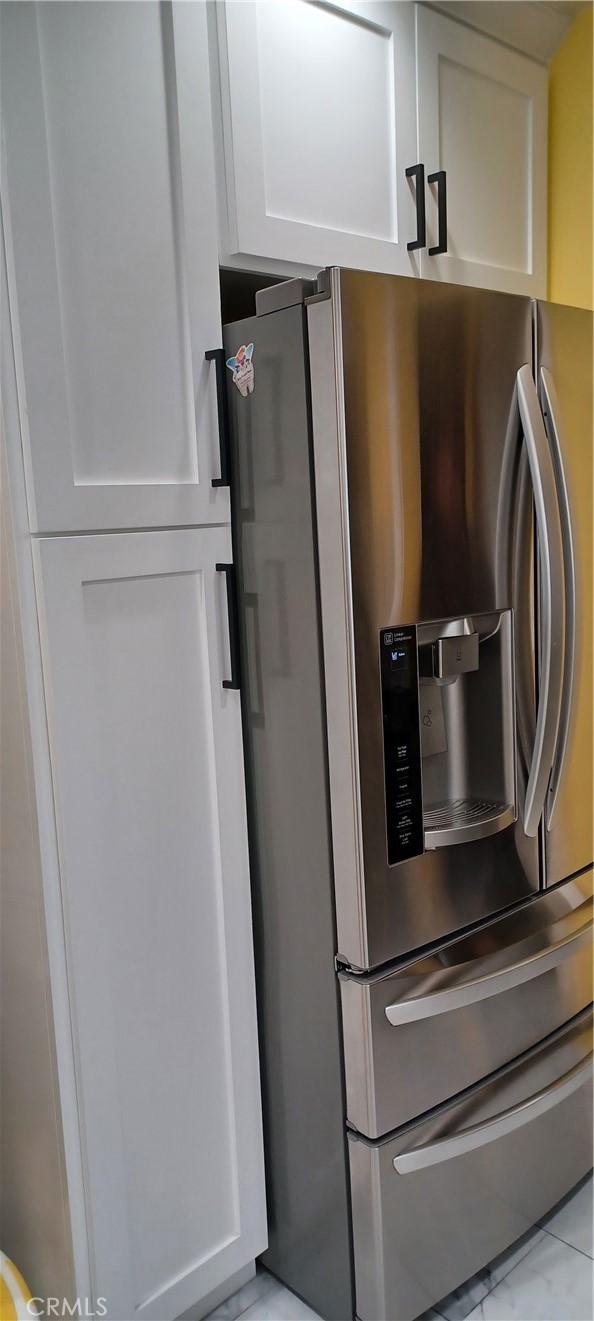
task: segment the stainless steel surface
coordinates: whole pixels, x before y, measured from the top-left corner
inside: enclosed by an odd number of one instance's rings
[[[524,831],[530,837],[536,836],[542,815],[549,778],[553,762],[561,709],[565,639],[565,602],[563,545],[555,471],[534,382],[531,367],[525,365],[518,371],[517,382],[518,405],[529,462],[538,534],[539,567],[541,587],[540,604],[539,696],[534,745],[524,803]]]
[[[451,637],[443,637],[438,639],[434,646],[434,675],[439,678],[444,678],[477,670],[479,665],[479,633],[474,631],[459,638]]]
[[[429,849],[467,842],[474,839],[483,839],[508,827],[515,821],[516,814],[513,806],[481,799],[463,799],[450,800],[425,811],[423,817],[424,823],[425,847]]]
[[[364,899],[365,885],[358,744],[352,583],[349,541],[343,384],[341,371],[342,355],[339,287],[335,287],[334,297],[315,302],[307,310],[315,483],[315,502],[323,656],[325,676],[326,722],[338,948],[343,958],[361,967],[368,963],[368,948]]]
[[[405,1131],[376,1144],[349,1135],[355,1254],[357,1314],[363,1321],[411,1320],[468,1278],[535,1224],[592,1165],[592,1083],[580,1076],[592,1049],[591,1010],[586,1013],[504,1070]],[[493,1141],[440,1162],[400,1175],[393,1163],[414,1147],[426,1148],[450,1141],[519,1108],[543,1093],[559,1102],[540,1113],[534,1104],[529,1121]],[[565,1091],[560,1100],[554,1090],[560,1082]]]
[[[335,269],[314,289],[296,284],[259,301],[259,317],[226,328],[225,347],[254,340],[255,390],[244,400],[228,383],[233,435],[234,554],[240,571],[243,695],[271,1214],[269,1266],[326,1317],[352,1316],[351,1252],[355,1258],[358,1317],[363,1321],[412,1318],[455,1287],[519,1235],[581,1176],[591,1161],[586,1007],[592,994],[591,854],[565,883],[539,894],[538,804],[553,764],[563,668],[572,641],[562,622],[568,586],[560,451],[575,542],[575,498],[565,452],[566,421],[559,422],[560,450],[547,440],[532,378],[532,306],[526,299]],[[425,854],[406,862],[387,865],[382,688],[393,628],[417,642]],[[536,708],[532,488],[539,536],[541,640],[540,706]],[[577,734],[570,718],[556,814],[548,838],[556,837]],[[345,1188],[343,1063],[353,1221]],[[339,955],[342,1027],[332,974],[332,956]],[[575,693],[581,655],[576,609]],[[576,600],[580,600],[580,556],[576,547]]]
[[[351,966],[366,969],[478,920],[530,895],[539,886],[537,841],[527,840],[519,822],[494,835],[388,867],[383,777],[381,692],[378,677],[378,634],[382,627],[507,608],[529,614],[530,600],[513,601],[511,577],[501,574],[497,561],[499,498],[504,456],[511,445],[515,492],[520,446],[507,438],[518,368],[531,360],[531,310],[528,300],[432,283],[342,271],[331,272],[332,302],[316,302],[308,308],[319,551],[339,953]],[[530,707],[524,723],[533,720],[530,692],[523,687],[521,700]],[[485,730],[489,730],[490,711],[484,708]]]
[[[256,312],[258,317],[278,311],[288,307],[298,305],[302,306],[306,297],[314,294],[316,290],[315,280],[299,277],[270,285],[257,291],[255,300]]]
[[[348,1119],[355,1128],[373,1139],[395,1128],[480,1080],[538,1042],[586,1007],[592,999],[592,934],[590,925],[593,876],[592,869],[564,885],[543,893],[519,909],[402,966],[362,977],[340,975],[345,1056]]]
[[[15,543],[0,415],[1,616],[0,691],[0,838],[2,843],[0,985],[0,1114],[1,1247],[18,1266],[36,1296],[75,1297],[70,1211],[67,1187],[44,907],[39,834],[33,776],[30,724],[25,694],[25,667]]]
[[[592,946],[592,900],[588,900],[579,911],[580,923],[557,937],[553,935],[553,928],[535,941],[530,941],[531,950],[520,953],[518,946],[514,947],[513,960],[507,967],[496,967],[492,971],[487,967],[489,959],[480,960],[481,972],[467,967],[463,978],[453,984],[450,969],[445,972],[440,986],[434,978],[431,991],[416,998],[408,997],[386,1007],[385,1014],[392,1026],[415,1021],[455,1010],[509,990],[543,974],[574,955],[582,948]],[[561,924],[565,928],[570,924],[566,921]]]
[[[499,1140],[544,1114],[566,1099],[592,1079],[593,1051],[582,1061],[548,1086],[489,1119],[462,1129],[452,1136],[441,1138],[427,1145],[415,1147],[400,1153],[393,1160],[394,1169],[400,1174],[408,1174],[464,1155],[481,1147]]]
[[[576,620],[576,576],[570,506],[564,471],[559,407],[553,379],[547,368],[541,368],[539,373],[540,395],[541,405],[551,446],[556,473],[563,544],[565,603],[565,648],[561,708],[557,743],[546,803],[546,827],[550,830],[553,821],[566,754],[573,700],[575,668]]]
[[[536,321],[537,357],[542,382],[542,369],[549,374],[548,383],[554,382],[555,396],[554,411],[556,426],[551,426],[550,411],[547,418],[553,458],[557,460],[557,481],[562,509],[566,499],[571,521],[571,540],[575,579],[575,633],[573,666],[570,651],[565,662],[572,678],[571,704],[566,699],[562,714],[556,761],[550,783],[547,808],[548,826],[544,839],[547,884],[554,884],[591,863],[593,855],[593,711],[592,707],[593,643],[593,482],[592,457],[593,413],[592,387],[593,355],[593,313],[578,309],[538,303]],[[551,801],[556,808],[551,816]]]
[[[516,821],[515,692],[513,654],[514,650],[511,611],[471,615],[459,620],[426,622],[418,627],[422,709],[421,732],[424,842],[428,850],[484,839],[510,827]],[[447,648],[449,674],[440,673],[440,649]],[[434,732],[436,717],[444,736],[437,745]]]
[[[319,628],[303,306],[293,306],[276,313],[227,326],[224,345],[231,354],[241,342],[254,342],[255,387],[244,399],[229,380],[229,403],[232,431],[234,554],[238,578],[245,762],[247,779],[269,1218],[269,1247],[263,1262],[323,1316],[341,1321],[352,1314],[351,1254],[345,1143],[339,995],[334,969],[335,938],[321,651]]]

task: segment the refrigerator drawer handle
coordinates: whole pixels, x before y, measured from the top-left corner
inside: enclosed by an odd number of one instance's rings
[[[555,761],[550,779],[546,809],[546,827],[551,830],[566,756],[572,706],[575,669],[576,641],[576,581],[575,560],[568,489],[563,468],[561,434],[558,403],[554,382],[550,372],[544,366],[540,371],[540,391],[543,413],[552,450],[557,479],[557,487],[561,519],[564,559],[566,638],[560,720]]]
[[[589,899],[583,907],[588,913],[587,921],[552,945],[548,946],[515,963],[473,979],[432,991],[425,995],[399,1001],[385,1007],[385,1015],[391,1025],[396,1026],[417,1021],[471,1005],[514,988],[555,968],[591,942],[593,929],[593,901]],[[444,979],[450,974],[446,971],[443,975]]]
[[[425,186],[425,164],[419,163],[413,166],[408,167],[405,171],[406,178],[415,178],[417,232],[416,239],[407,243],[407,251],[413,251],[425,248],[426,244]]]
[[[429,1144],[401,1152],[393,1161],[394,1169],[400,1174],[407,1174],[459,1157],[502,1138],[549,1111],[569,1097],[585,1084],[592,1075],[592,1064],[594,1055],[591,1051],[588,1056],[543,1091],[531,1095],[518,1105],[511,1107],[492,1118]]]
[[[539,562],[541,586],[541,619],[540,690],[533,754],[526,789],[524,808],[524,831],[530,837],[536,836],[544,806],[555,750],[560,718],[565,644],[565,593],[563,571],[563,546],[556,477],[550,448],[530,366],[524,364],[517,373],[517,400],[531,476],[538,536]]]

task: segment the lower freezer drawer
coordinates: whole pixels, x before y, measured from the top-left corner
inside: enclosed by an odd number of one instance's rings
[[[461,1284],[523,1234],[583,1176],[592,1165],[592,1013],[590,1009],[512,1065],[423,1120],[376,1144],[349,1132],[357,1315],[363,1321],[410,1321]]]

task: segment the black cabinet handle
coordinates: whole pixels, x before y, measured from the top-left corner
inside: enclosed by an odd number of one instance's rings
[[[416,182],[416,201],[417,233],[416,240],[407,243],[407,250],[411,251],[420,249],[426,246],[425,187],[425,164],[419,163],[406,169],[405,173],[407,178],[414,177]]]
[[[445,170],[440,170],[428,175],[428,184],[436,183],[438,192],[438,245],[428,249],[429,255],[438,255],[447,252],[447,208],[446,175]]]
[[[206,351],[205,355],[206,361],[215,361],[216,373],[216,388],[220,454],[220,476],[212,479],[212,487],[230,487],[230,449],[229,416],[225,372],[225,352],[223,348],[219,348]]]
[[[216,563],[215,570],[225,574],[226,581],[228,616],[231,670],[231,679],[222,679],[222,686],[226,689],[240,689],[240,667],[237,590],[235,567],[233,563]]]

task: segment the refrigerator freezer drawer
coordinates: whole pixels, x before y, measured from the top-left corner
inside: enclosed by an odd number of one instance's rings
[[[588,1010],[541,1047],[407,1131],[376,1145],[349,1134],[356,1286],[357,1316],[363,1321],[385,1321],[386,1316],[410,1321],[450,1292],[523,1234],[585,1174],[592,1164],[592,1014]]]
[[[342,1003],[348,1120],[352,1126],[370,1138],[380,1137],[484,1078],[542,1040],[587,1006],[592,999],[592,870],[514,912],[394,972],[359,979],[340,975]]]

